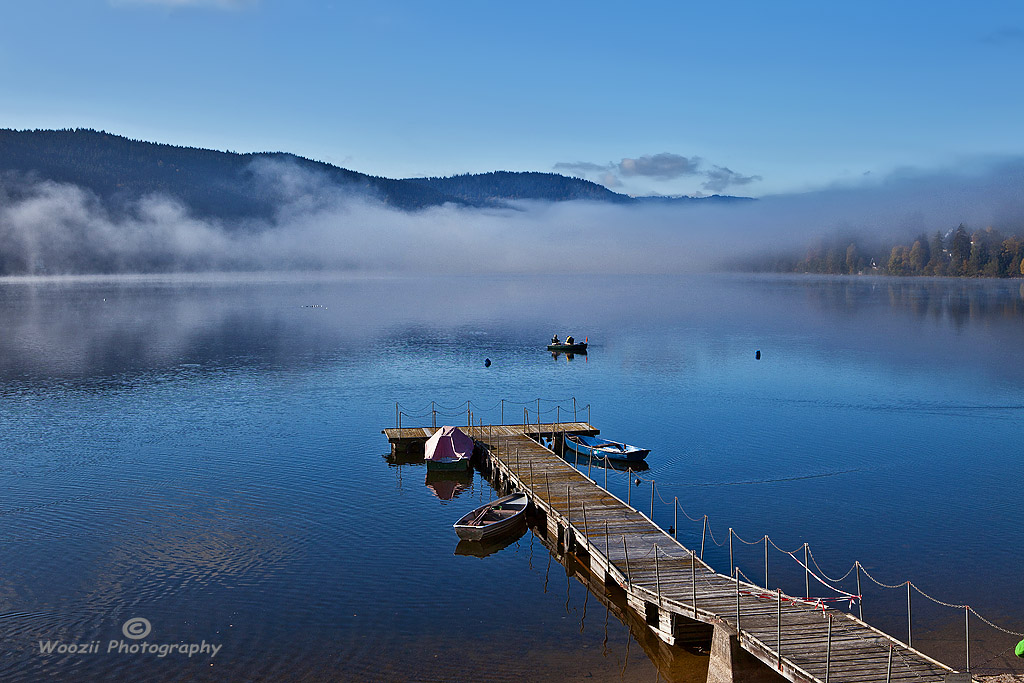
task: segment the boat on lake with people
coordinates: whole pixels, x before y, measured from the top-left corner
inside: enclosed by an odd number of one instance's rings
[[[524,493],[513,493],[488,503],[471,511],[458,520],[453,526],[461,540],[480,541],[495,539],[513,531],[524,518],[529,502],[528,496]]]
[[[567,435],[564,440],[566,449],[577,453],[582,456],[597,459],[605,459],[632,462],[644,460],[651,450],[594,436],[576,435]]]
[[[586,354],[589,337],[586,338],[584,342],[576,342],[571,335],[566,337],[564,341],[560,341],[557,334],[552,336],[551,342],[547,347],[547,351]]]

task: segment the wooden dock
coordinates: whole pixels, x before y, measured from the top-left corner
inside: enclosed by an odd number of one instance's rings
[[[627,602],[657,636],[670,645],[710,642],[712,653],[708,682],[785,680],[812,683],[855,683],[905,681],[932,683],[972,680],[968,674],[961,674],[845,612],[720,574],[642,514],[531,437],[599,433],[591,424],[574,422],[462,427],[482,447],[482,467],[498,491],[520,490],[528,493],[550,539],[611,586],[617,586],[626,593]],[[395,450],[425,441],[436,430],[429,428],[383,429]]]

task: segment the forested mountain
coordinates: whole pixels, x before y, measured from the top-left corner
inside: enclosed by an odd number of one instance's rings
[[[4,174],[7,193],[17,193],[18,183],[47,180],[71,184],[90,190],[115,214],[145,196],[155,194],[170,196],[185,205],[194,216],[228,219],[269,218],[282,199],[268,178],[260,174],[259,160],[283,162],[326,181],[322,190],[335,189],[366,195],[401,210],[416,210],[448,203],[473,206],[503,206],[506,202],[523,199],[550,201],[587,200],[613,203],[726,201],[740,199],[728,197],[686,198],[635,198],[619,194],[593,182],[551,173],[502,171],[437,178],[392,179],[372,176],[284,152],[243,154],[139,141],[90,129],[18,131],[0,128],[0,174]]]
[[[552,173],[496,171],[482,174],[466,174],[448,177],[412,178],[409,182],[428,187],[447,195],[457,197],[473,204],[482,205],[503,200],[539,200],[556,201],[579,200],[605,201],[617,203],[630,203],[634,201],[631,197],[615,193],[603,186],[586,180],[568,177]]]
[[[279,197],[268,191],[265,180],[254,170],[253,162],[262,159],[288,162],[300,169],[320,174],[338,187],[376,197],[388,204],[403,209],[416,209],[450,202],[465,203],[425,186],[392,179],[375,177],[285,153],[241,154],[139,141],[95,130],[0,130],[0,172],[27,174],[32,179],[74,184],[92,191],[114,210],[147,194],[160,193],[176,198],[198,216],[227,218],[266,217],[272,214]]]

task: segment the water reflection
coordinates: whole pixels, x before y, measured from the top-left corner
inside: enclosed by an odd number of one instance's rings
[[[496,539],[481,541],[460,540],[454,551],[454,555],[483,558],[498,552],[518,542],[526,532],[527,528],[526,523],[520,523],[518,528],[514,532]]]
[[[140,374],[173,380],[243,368],[273,369],[312,368],[341,358],[384,363],[389,354],[442,356],[483,370],[484,358],[494,361],[490,371],[501,373],[556,320],[566,318],[565,305],[548,301],[549,278],[509,277],[475,280],[473,288],[454,286],[450,278],[394,279],[220,277],[209,279],[145,278],[0,280],[0,381],[85,381],[100,389],[120,389]],[[691,329],[716,339],[749,329],[762,336],[790,333],[825,340],[838,333],[848,343],[859,343],[842,321],[859,321],[862,330],[876,329],[883,344],[895,334],[912,334],[919,330],[899,321],[930,325],[935,332],[985,331],[1019,347],[1024,318],[1024,285],[1017,281],[848,277],[691,276],[622,279],[574,277],[574,310],[583,311],[608,350],[633,353],[656,344],[667,368],[673,367]],[[552,353],[552,360],[572,363],[580,354]],[[636,305],[636,301],[658,301],[657,311]]]
[[[443,501],[450,501],[457,497],[470,488],[473,476],[473,470],[464,471],[428,471],[426,475],[425,484],[437,498]]]
[[[562,553],[557,545],[538,528],[531,526],[531,530],[549,552],[549,560],[553,558],[563,565],[567,581],[565,609],[567,614],[572,614],[570,582],[573,578],[586,589],[583,602],[579,610],[579,629],[582,634],[587,627],[588,601],[592,594],[604,608],[601,625],[605,633],[605,656],[612,654],[607,650],[608,618],[612,615],[629,629],[630,637],[622,654],[622,673],[626,670],[630,655],[630,644],[635,641],[655,666],[660,678],[670,683],[686,683],[706,680],[709,662],[710,642],[686,647],[670,646],[655,635],[642,618],[627,606],[625,593],[616,586],[608,586],[572,553]],[[551,565],[549,561],[545,574],[545,583],[550,580]]]

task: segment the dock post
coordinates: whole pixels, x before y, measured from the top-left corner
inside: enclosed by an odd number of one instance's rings
[[[574,423],[577,422],[577,417],[576,412],[577,414],[576,405],[576,399],[577,398],[573,397],[573,413],[574,417],[573,419]]]
[[[655,543],[654,550],[656,577],[656,582],[658,602],[659,610],[662,605],[659,558],[658,559],[659,552],[659,546]]]
[[[545,481],[548,498],[548,502],[549,506],[553,507],[553,500],[551,496],[549,479],[547,470],[545,470]],[[532,465],[532,459],[531,461],[531,467]]]
[[[733,551],[733,543],[732,539],[733,535],[733,528],[729,527],[729,549],[730,565],[731,571],[734,566]]]
[[[739,571],[738,567],[735,567],[734,576],[735,576],[736,598],[736,619],[737,639],[739,639],[741,635],[740,620],[740,596]]]
[[[832,632],[833,616],[830,612],[828,623],[827,646],[826,657],[825,683],[829,683],[830,673],[830,658],[831,654]]]
[[[631,468],[627,466],[627,475],[628,479],[627,484],[627,505],[631,507],[631,490],[633,485]]]
[[[965,604],[965,638],[966,660],[966,672],[970,674],[970,651],[969,640],[970,632],[969,623],[970,607]]]
[[[605,521],[606,541],[606,545],[605,556],[607,565],[611,565],[610,550],[610,535],[608,523],[609,522]],[[606,574],[608,573],[606,568]]]
[[[673,513],[674,513],[673,520],[673,538],[677,541],[678,525],[678,497],[676,496],[673,504],[674,508]]]
[[[568,525],[571,527],[571,493],[570,486],[567,482],[566,487],[566,500],[567,508],[566,517]]]
[[[628,553],[625,536],[623,533],[622,538],[624,553],[626,568],[627,580],[627,584],[631,585],[631,574],[629,566]]]
[[[700,559],[702,560],[705,546],[705,541],[708,523],[708,517],[705,513],[703,523],[702,535],[701,544]]]
[[[537,414],[538,434],[540,430],[539,428],[541,421],[541,419],[540,398],[537,398]]]
[[[592,424],[591,421],[591,409],[590,404],[587,405],[588,415],[588,425]]]
[[[911,603],[911,583],[908,579],[906,583],[907,587],[908,620],[908,638],[907,645],[912,648],[912,636]]]
[[[401,420],[402,414],[400,411],[398,414],[398,428],[401,429]]]
[[[656,481],[652,480],[651,485],[651,491],[652,489],[651,497],[650,518],[653,523],[654,519],[654,510],[655,488],[655,482]]]
[[[857,588],[859,613],[859,617],[863,622],[863,594],[861,589],[860,570],[860,565],[859,560],[855,561]]]
[[[589,553],[589,536],[587,518],[585,501],[583,501],[581,505],[582,505],[582,511],[584,527],[584,534],[587,539],[588,551]]]
[[[500,399],[500,422],[503,426],[504,424],[504,399]]]
[[[560,405],[556,405],[556,423],[560,423]]]
[[[588,472],[587,476],[592,479],[591,472],[592,471],[593,457],[591,456],[589,457],[588,458]],[[563,433],[563,448],[564,446],[564,431]]]
[[[606,455],[603,462],[604,470],[604,487],[607,492],[608,489],[608,463]]]
[[[472,428],[472,416],[471,405],[468,400],[467,403],[467,425]]]
[[[435,402],[433,401],[431,402],[432,422],[432,428],[436,428],[436,411]]]
[[[396,428],[400,428],[399,406],[399,402],[396,402]]]
[[[781,588],[777,588],[777,613],[778,617],[777,624],[777,643],[778,665],[781,670],[782,663],[782,655],[781,651],[782,637],[782,625],[781,621],[782,617],[782,593]]]
[[[804,557],[805,579],[805,599],[809,599],[809,565],[808,561],[809,551],[809,545],[806,541],[804,544]],[[859,593],[859,587],[858,590]]]
[[[886,683],[891,683],[892,664],[893,646],[890,642],[889,648],[887,668]]]
[[[769,567],[768,563],[769,557],[769,538],[766,533],[764,539],[765,547],[765,551],[764,555],[765,559],[765,583],[764,585],[765,589],[769,589]]]
[[[697,617],[696,592],[696,559],[693,550],[690,550],[691,558],[691,596],[694,618],[696,621]]]

